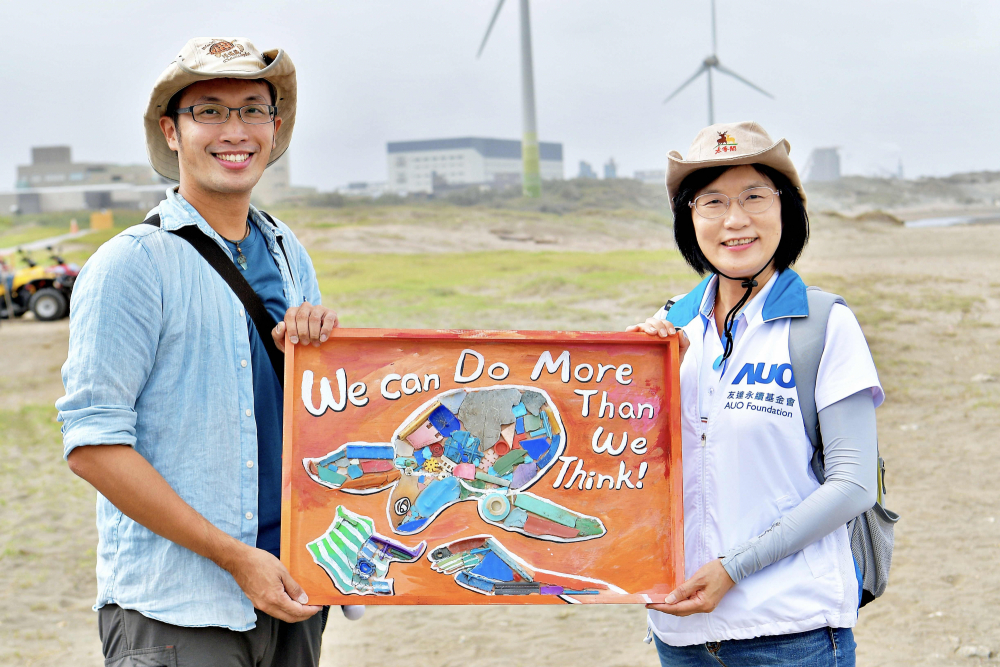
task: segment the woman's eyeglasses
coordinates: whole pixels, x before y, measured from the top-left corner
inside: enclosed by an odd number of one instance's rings
[[[763,213],[772,206],[776,196],[780,195],[781,191],[774,191],[767,187],[761,186],[747,189],[740,194],[737,199],[740,205],[747,213],[754,214]],[[689,207],[695,210],[704,218],[711,219],[723,216],[729,209],[731,200],[728,196],[720,193],[708,193],[699,196],[689,203]]]

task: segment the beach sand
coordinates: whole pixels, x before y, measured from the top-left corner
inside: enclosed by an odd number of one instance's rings
[[[995,440],[1000,420],[1000,277],[996,273],[1000,225],[908,230],[897,225],[855,222],[815,216],[811,244],[796,268],[808,282],[843,295],[858,315],[871,346],[888,399],[878,413],[881,453],[887,461],[888,507],[900,513],[890,587],[883,597],[862,610],[856,632],[860,665],[967,665],[1000,648],[1000,485],[996,484]],[[94,611],[94,491],[65,468],[52,402],[63,393],[58,372],[66,351],[68,324],[25,321],[0,323],[0,566],[0,665],[102,665]],[[370,608],[362,621],[348,622],[334,609],[324,640],[323,667],[443,665],[657,665],[655,651],[640,641],[645,633],[644,609],[624,606]],[[565,326],[619,329],[652,311],[661,300],[695,284],[669,249],[669,230],[653,223],[603,218],[575,229],[556,215],[527,218],[481,211],[474,219],[438,221],[425,215],[416,222],[334,226],[302,225],[301,236],[320,251],[389,253],[395,243],[412,252],[641,250],[661,253],[675,271],[645,292],[613,294],[592,306],[604,312],[589,319],[577,313]],[[554,328],[558,321],[509,312],[502,321],[521,328]],[[435,242],[443,228],[449,230],[446,248]],[[337,294],[325,293],[326,303],[336,307]]]

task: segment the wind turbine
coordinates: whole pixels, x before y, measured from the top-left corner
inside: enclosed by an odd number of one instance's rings
[[[539,197],[541,193],[541,183],[536,118],[530,26],[529,0],[520,0],[520,25],[522,112],[522,149],[523,175],[522,182],[524,197]],[[481,56],[505,0],[499,0],[477,54],[477,59]]]
[[[768,97],[774,100],[774,96],[732,71],[721,65],[717,55],[715,0],[711,0],[712,20],[712,54],[706,57],[696,72],[664,100],[665,105],[691,83],[704,73],[707,77],[708,99],[708,125],[714,125],[714,109],[712,75],[713,69],[730,76]]]

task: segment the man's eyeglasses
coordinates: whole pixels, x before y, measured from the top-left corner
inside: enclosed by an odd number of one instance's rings
[[[777,195],[781,195],[781,191],[774,191],[766,187],[755,187],[743,191],[738,197],[738,202],[745,211],[752,214],[763,213],[771,207]],[[700,196],[688,204],[690,208],[694,209],[704,218],[711,219],[720,217],[728,211],[731,201],[728,196],[718,193],[709,193]]]
[[[185,108],[177,109],[177,113],[190,113],[195,121],[204,124],[222,124],[228,121],[231,111],[238,111],[242,122],[249,124],[266,124],[273,121],[277,110],[276,106],[264,104],[252,104],[237,108],[232,108],[217,104],[208,103],[195,105]]]

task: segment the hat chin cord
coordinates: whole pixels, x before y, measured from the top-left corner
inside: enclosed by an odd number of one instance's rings
[[[741,285],[746,291],[737,303],[728,312],[724,320],[724,331],[725,341],[724,352],[721,358],[722,363],[732,355],[734,344],[732,330],[735,320],[741,310],[750,299],[753,289],[759,285],[756,278],[770,266],[777,252],[775,252],[765,265],[750,278],[733,278],[712,267],[713,272],[722,277],[732,281],[741,281]]]

